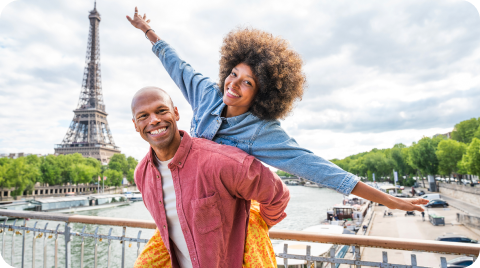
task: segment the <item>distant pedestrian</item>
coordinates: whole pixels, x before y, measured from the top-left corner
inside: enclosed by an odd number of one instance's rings
[[[413,198],[415,196],[416,192],[413,186],[412,186],[411,190],[412,196]]]
[[[425,221],[425,212],[423,211],[421,212],[422,218],[422,220]]]

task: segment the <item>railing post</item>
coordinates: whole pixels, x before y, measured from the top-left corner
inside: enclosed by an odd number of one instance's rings
[[[125,242],[126,231],[126,227],[123,227],[122,242],[122,255],[121,268],[125,268],[125,248],[126,240]]]
[[[109,239],[108,242],[108,255],[107,268],[110,268],[111,258],[110,259],[111,255],[111,239]],[[110,228],[108,236],[110,237],[113,230],[113,228]]]
[[[442,257],[440,258],[441,262],[441,268],[447,268],[447,262],[445,257]]]
[[[284,252],[282,252],[286,255],[288,252],[288,244],[284,244]],[[287,268],[288,268],[288,258],[284,258],[283,261],[284,259],[284,267]]]
[[[43,264],[43,268],[47,268],[47,246],[46,241],[47,235],[46,231],[48,224],[49,223],[46,223],[43,234],[44,238],[43,245],[43,259],[44,263]]]
[[[14,268],[15,265],[14,264],[14,256],[15,240],[15,229],[12,228],[12,241],[11,258],[11,264]],[[16,224],[17,220],[14,220],[13,226],[12,226],[13,228]]]
[[[330,250],[330,258],[334,259],[335,258],[335,254],[337,246],[335,245],[333,245]],[[331,268],[334,268],[335,267],[335,263],[333,262],[331,262],[330,265]]]
[[[137,259],[140,253],[140,242],[138,242],[137,245]],[[140,238],[142,231],[140,230],[138,234],[137,239],[141,239]]]
[[[5,246],[5,241],[6,227],[7,219],[8,219],[7,217],[4,221],[2,232],[3,233],[2,238],[2,254],[4,259],[6,259]]]
[[[80,268],[83,268],[84,251],[84,238],[83,234],[85,230],[86,226],[87,225],[84,225],[82,230],[81,233],[82,240],[81,245],[81,251],[80,264]]]
[[[417,266],[416,254],[415,256],[415,254],[411,254],[411,262],[412,266]]]
[[[69,261],[70,255],[69,257],[70,247],[70,240],[71,242],[70,235],[71,227],[70,227],[68,222],[65,222],[65,233],[64,231],[65,239],[65,268],[68,268],[69,266]]]
[[[98,225],[95,231],[94,250],[94,268],[97,268],[97,246],[98,248],[97,242],[98,240],[97,235],[99,227]]]
[[[356,245],[358,246],[355,246],[355,259],[356,261],[360,261],[361,260],[360,251],[360,246]],[[357,264],[356,263],[356,268],[361,268],[361,265]]]
[[[56,268],[58,267],[58,230],[60,226],[60,224],[58,224],[55,231],[55,245],[54,266]]]
[[[306,256],[307,264],[307,268],[310,267],[311,261],[311,247],[312,246],[308,245],[306,247]]]
[[[24,268],[25,252],[25,248],[26,232],[24,228],[23,232],[22,247],[22,254],[21,267]],[[24,227],[26,227],[27,223],[25,218],[24,221]]]
[[[33,232],[32,249],[32,268],[35,268],[35,259],[36,261],[35,257],[36,241],[36,231]],[[36,229],[36,227],[38,223],[39,222],[35,222],[34,227],[32,228]]]

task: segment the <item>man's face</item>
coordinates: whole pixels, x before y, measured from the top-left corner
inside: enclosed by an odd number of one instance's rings
[[[176,123],[180,118],[177,108],[173,106],[169,97],[161,91],[157,89],[152,89],[150,90],[146,90],[136,95],[132,103],[132,113],[134,117],[132,120],[135,126],[136,131],[140,133],[141,137],[150,144],[153,148],[160,149],[168,148],[172,143],[176,134],[178,131]]]

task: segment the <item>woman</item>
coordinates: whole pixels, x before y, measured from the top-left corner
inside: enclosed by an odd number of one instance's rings
[[[292,174],[321,184],[347,195],[351,193],[375,202],[381,203],[392,209],[413,210],[423,211],[419,204],[425,204],[429,201],[418,199],[400,199],[381,192],[359,181],[356,176],[345,171],[334,164],[315,155],[310,151],[300,147],[281,127],[278,119],[284,119],[292,109],[294,102],[302,97],[305,84],[305,77],[302,71],[302,58],[290,48],[286,40],[256,29],[237,29],[229,33],[224,39],[221,51],[219,84],[197,72],[188,64],[181,60],[173,48],[159,37],[149,26],[145,15],[141,18],[136,7],[134,18],[126,17],[133,26],[143,31],[153,45],[152,50],[159,58],[167,71],[192,107],[194,113],[190,130],[192,137],[206,138],[222,144],[235,146],[254,156],[265,163]],[[264,262],[263,267],[267,266],[271,248],[267,229],[250,221],[247,236],[244,263],[244,267],[253,267],[255,261]],[[157,253],[154,248],[163,248],[157,232],[147,246],[142,255]],[[262,221],[253,210],[252,216],[258,223]],[[274,256],[268,266],[276,267]],[[263,240],[260,245],[253,240],[259,237]],[[150,267],[140,263],[137,267]],[[149,259],[140,255],[139,260]]]

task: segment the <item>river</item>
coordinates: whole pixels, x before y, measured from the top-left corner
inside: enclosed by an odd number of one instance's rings
[[[299,186],[289,186],[291,197],[290,202],[286,210],[287,216],[282,222],[273,227],[274,229],[297,230],[301,230],[310,226],[319,224],[322,220],[326,218],[326,210],[336,204],[340,203],[342,199],[342,195],[332,190],[324,188],[314,188]],[[82,215],[123,218],[142,220],[153,220],[142,202],[136,202],[131,205],[107,209],[86,211],[77,213]],[[73,237],[71,244],[71,248],[72,254],[71,259],[72,267],[80,267],[81,237]],[[93,263],[94,259],[94,239],[85,239],[84,267],[94,267]],[[98,244],[98,257],[97,261],[98,267],[107,267],[107,262],[108,242],[104,240]],[[121,244],[117,241],[111,241],[112,248],[111,252],[112,262],[111,267],[120,267],[121,257]],[[125,267],[133,267],[136,257],[137,247],[137,243],[132,243],[130,247],[126,244],[126,263]],[[43,244],[44,238],[42,237],[36,241],[35,262],[35,267],[43,267]],[[46,238],[48,255],[47,262],[47,267],[53,267],[54,263],[54,239]],[[26,267],[31,267],[32,255],[32,233],[28,233],[26,242],[27,248],[25,253]],[[15,267],[20,267],[22,237],[17,235],[15,241]],[[59,267],[64,267],[64,240],[63,236],[59,236]],[[11,240],[12,232],[6,232],[6,261],[10,264]],[[137,237],[139,229],[131,228],[127,228],[127,237]],[[141,238],[149,239],[153,234],[154,230],[147,230],[142,230]],[[70,224],[74,232],[79,232],[83,229],[83,224],[74,224]],[[122,228],[118,227],[113,227],[112,235],[122,236]],[[100,226],[98,233],[108,235],[109,227]],[[96,227],[87,225],[86,232],[90,233],[94,233]],[[42,221],[38,221],[37,228],[44,228],[46,222]],[[55,228],[58,223],[53,222],[49,222],[49,229]],[[26,223],[29,227],[33,227],[35,220],[30,220]],[[58,229],[63,231],[64,227],[63,222]],[[143,249],[144,244],[140,245]]]

